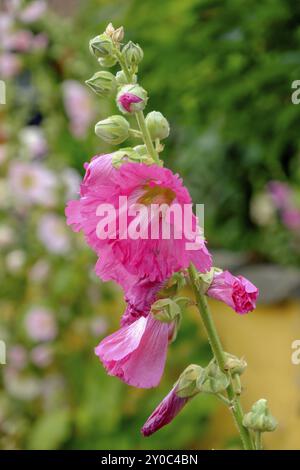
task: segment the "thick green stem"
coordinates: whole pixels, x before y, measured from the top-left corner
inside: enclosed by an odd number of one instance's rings
[[[255,434],[255,446],[256,450],[263,450],[262,439],[262,433],[260,431],[256,431]]]
[[[210,344],[216,360],[221,370],[228,376],[229,384],[226,390],[229,401],[233,405],[229,407],[233,415],[235,423],[239,432],[245,450],[254,450],[252,439],[248,429],[243,426],[243,411],[238,397],[235,393],[230,372],[226,370],[225,365],[226,360],[223,348],[218,334],[211,315],[209,309],[205,296],[200,291],[198,283],[198,274],[193,264],[191,264],[189,268],[189,275],[198,308],[205,328],[207,333]]]
[[[155,148],[151,139],[151,137],[146,125],[144,116],[143,111],[138,111],[140,112],[134,113],[145,144],[149,155],[153,160],[156,164],[161,165],[158,153]],[[124,73],[126,78],[129,82],[132,80],[132,76],[129,70],[125,61],[124,60],[120,51],[116,49],[116,56],[121,67]]]

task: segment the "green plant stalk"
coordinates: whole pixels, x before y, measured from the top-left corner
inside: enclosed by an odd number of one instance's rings
[[[229,380],[229,384],[226,390],[228,398],[231,404],[230,409],[241,438],[243,446],[245,450],[254,450],[252,439],[248,429],[243,426],[243,416],[244,416],[241,404],[239,398],[235,393],[230,372],[226,370],[225,365],[226,360],[223,348],[218,334],[211,315],[209,309],[205,296],[201,292],[198,285],[198,275],[196,269],[192,263],[188,269],[190,279],[194,293],[198,309],[208,336],[211,348],[219,367],[227,376]]]
[[[262,433],[260,431],[256,431],[255,434],[255,446],[256,450],[261,450],[263,449],[262,440]]]
[[[155,148],[151,139],[151,137],[146,125],[143,111],[138,111],[135,115],[138,125],[143,137],[144,142],[146,146],[149,156],[152,157],[153,161],[157,164],[161,166],[161,161],[160,161],[158,153]],[[115,53],[118,61],[125,75],[127,80],[130,82],[132,78],[131,74],[128,68],[126,63],[123,58],[121,52],[116,48]]]

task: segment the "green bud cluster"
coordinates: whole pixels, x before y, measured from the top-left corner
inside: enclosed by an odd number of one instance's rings
[[[243,421],[243,425],[248,428],[254,431],[263,432],[271,432],[275,430],[277,426],[277,421],[271,414],[268,408],[267,399],[261,399],[256,402],[253,405],[250,412],[245,415]]]

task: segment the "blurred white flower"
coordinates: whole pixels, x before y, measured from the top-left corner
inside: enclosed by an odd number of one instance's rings
[[[41,127],[37,126],[27,126],[20,131],[19,135],[22,148],[29,157],[34,158],[39,158],[43,156],[47,153],[47,142],[45,138],[44,133]]]
[[[63,254],[69,251],[70,247],[70,243],[69,236],[66,225],[65,220],[61,217],[53,213],[49,214],[45,214],[40,218],[38,226],[38,237],[50,253]]]
[[[275,211],[271,196],[267,192],[262,192],[255,195],[252,199],[250,205],[250,214],[252,221],[258,225],[262,226],[266,226],[270,224],[274,221]]]
[[[14,242],[15,240],[15,236],[13,231],[11,227],[7,225],[2,224],[1,226],[0,224],[0,248],[2,248],[8,246]]]
[[[37,379],[35,377],[26,375],[24,376],[14,369],[10,367],[5,367],[3,372],[4,384],[5,389],[7,393],[16,398],[22,400],[29,401],[34,399],[40,394],[41,390],[41,382]]]
[[[9,171],[9,177],[8,181],[13,197],[22,205],[40,204],[48,207],[53,206],[56,200],[56,196],[55,191],[57,186],[55,174],[40,163],[36,162],[24,162],[22,161],[18,162],[14,161],[11,165]]]
[[[23,250],[14,250],[9,253],[6,256],[5,261],[6,259],[6,264],[7,270],[11,273],[16,273],[20,272],[23,267],[26,260],[26,256]]]
[[[66,168],[62,173],[61,175],[62,181],[65,187],[65,196],[66,200],[72,199],[76,197],[78,194],[81,180],[81,176],[79,174],[75,169],[71,168]]]
[[[32,340],[37,341],[50,341],[54,339],[57,335],[57,326],[55,318],[53,313],[49,309],[42,307],[32,307],[27,313],[25,317],[25,328],[28,335]]]

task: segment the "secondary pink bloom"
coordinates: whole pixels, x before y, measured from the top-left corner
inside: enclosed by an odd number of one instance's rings
[[[8,359],[10,366],[11,366],[16,369],[24,369],[28,362],[28,357],[26,349],[21,345],[15,345],[8,349]]]
[[[154,411],[150,416],[144,425],[141,430],[142,434],[146,437],[149,436],[164,426],[168,424],[174,419],[189,400],[189,397],[183,398],[179,397],[176,393],[176,384],[169,393],[157,407]]]
[[[106,338],[96,347],[95,352],[103,363],[109,375],[117,376],[126,383],[133,386],[141,388],[149,388],[157,386],[162,376],[166,359],[169,331],[169,325],[155,320],[151,314],[146,317],[142,316],[131,324],[123,327],[116,332]]]
[[[83,230],[88,243],[100,257],[97,266],[96,272],[104,281],[113,279],[111,272],[116,270],[116,266],[123,266],[127,272],[141,279],[147,278],[151,281],[162,281],[170,277],[173,273],[186,268],[192,261],[200,272],[205,272],[211,268],[211,257],[206,248],[204,238],[200,238],[194,250],[186,249],[187,242],[195,242],[197,221],[195,216],[192,217],[192,227],[188,235],[183,229],[183,223],[178,224],[175,217],[170,222],[170,235],[167,239],[162,236],[162,229],[167,220],[163,213],[158,221],[158,230],[156,238],[151,237],[150,228],[151,219],[150,210],[150,204],[156,204],[158,208],[163,204],[171,209],[175,204],[182,208],[186,204],[191,204],[191,199],[187,190],[182,184],[182,180],[168,169],[154,165],[148,166],[144,164],[132,163],[124,163],[118,171],[112,167],[111,161],[112,155],[96,156],[86,168],[86,174],[80,189],[80,201],[70,201],[66,209],[67,223],[72,226],[75,231]],[[138,204],[143,205],[148,212],[147,222],[143,228],[146,238],[132,239],[129,234],[123,239],[124,232],[120,228],[120,212],[126,215],[126,229],[130,228],[130,224],[135,218],[132,214],[132,210]],[[109,204],[116,210],[116,225],[118,232],[115,238],[99,238],[97,234],[97,226],[102,216],[96,215],[97,209],[101,204]]]
[[[9,182],[11,193],[15,199],[23,205],[38,204],[49,206],[53,206],[56,200],[55,194],[56,186],[56,178],[53,172],[46,168],[41,163],[34,162],[14,161],[11,165],[9,171]]]
[[[27,314],[25,318],[25,327],[28,335],[32,340],[39,341],[51,341],[56,337],[57,333],[57,327],[55,319],[53,313],[49,310],[45,308],[41,307],[33,307]]]
[[[85,136],[94,117],[94,109],[92,100],[90,95],[86,88],[84,87],[78,82],[74,80],[68,80],[63,83],[63,95],[66,112],[70,120],[70,127],[71,131],[75,137],[81,138]]]
[[[142,99],[138,96],[131,93],[125,93],[118,97],[118,102],[121,107],[125,110],[130,113],[131,111],[131,107],[132,103],[138,103],[142,101]]]
[[[223,272],[215,274],[212,282],[206,294],[211,297],[224,302],[238,313],[242,314],[252,311],[256,306],[256,302],[259,292],[258,288],[248,280],[242,276],[234,276],[228,271],[223,271]]]

